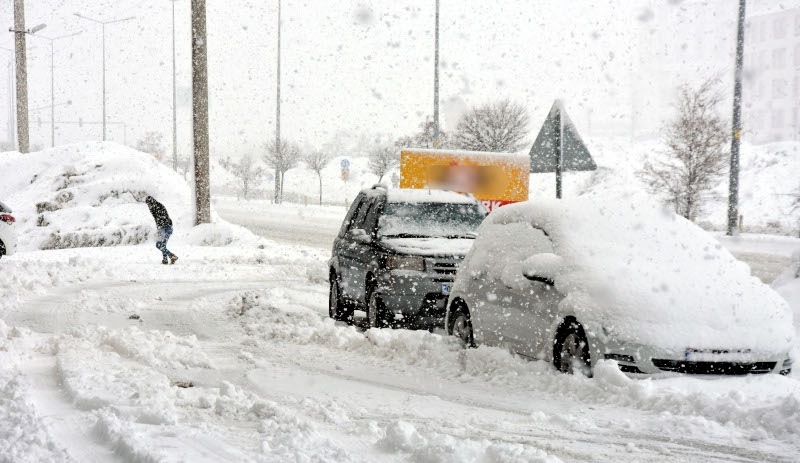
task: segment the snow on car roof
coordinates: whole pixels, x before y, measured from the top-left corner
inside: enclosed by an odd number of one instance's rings
[[[472,196],[451,191],[432,189],[389,189],[387,192],[387,201],[394,203],[421,203],[425,202],[432,203],[460,203],[464,204],[477,202]]]
[[[558,289],[568,295],[564,303],[573,304],[578,316],[593,321],[631,341],[641,341],[675,349],[698,348],[725,349],[748,348],[762,352],[787,351],[793,335],[791,313],[785,302],[772,290],[750,274],[749,267],[736,259],[710,234],[668,209],[639,204],[574,198],[566,200],[538,200],[506,206],[492,213],[478,231],[479,237],[494,226],[525,221],[546,232],[565,264],[556,283]]]

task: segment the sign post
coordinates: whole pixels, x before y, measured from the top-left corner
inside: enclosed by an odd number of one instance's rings
[[[560,199],[562,195],[563,172],[572,171],[596,171],[597,166],[579,134],[575,126],[567,114],[560,100],[556,100],[549,113],[530,151],[531,165],[530,173],[547,173],[554,172],[556,176],[556,197]]]

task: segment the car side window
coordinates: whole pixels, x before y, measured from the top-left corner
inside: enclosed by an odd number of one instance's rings
[[[359,194],[352,204],[350,209],[344,219],[339,235],[342,238],[345,234],[351,227],[354,218],[359,210],[366,202],[366,198],[364,194]]]
[[[371,203],[369,210],[368,210],[362,227],[361,228],[365,229],[368,234],[374,234],[377,224],[378,218],[384,202],[379,199],[377,199]]]
[[[365,198],[360,207],[355,217],[352,221],[348,230],[359,228],[363,228],[364,221],[367,213],[370,209],[372,205],[376,202],[376,198]]]

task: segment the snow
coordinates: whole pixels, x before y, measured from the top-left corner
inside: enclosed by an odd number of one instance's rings
[[[472,196],[455,192],[449,191],[431,189],[425,190],[419,189],[389,189],[387,192],[387,202],[396,203],[442,203],[465,204],[477,204],[477,202]]]
[[[512,250],[535,232],[531,227],[541,228],[550,239],[555,253],[564,259],[563,269],[555,278],[556,288],[567,297],[560,303],[569,305],[581,322],[599,331],[601,326],[616,338],[682,352],[688,346],[703,349],[751,349],[754,353],[779,354],[788,352],[793,338],[792,315],[785,301],[751,274],[748,267],[737,260],[710,235],[690,222],[663,208],[653,208],[637,203],[579,198],[564,200],[541,200],[507,206],[490,215],[480,229],[474,250],[463,266],[471,270],[484,268],[502,275],[508,285],[521,278],[522,269],[514,266],[531,256],[518,256],[515,263],[498,261],[490,246],[503,246]],[[519,232],[500,236],[505,228],[521,228]],[[493,239],[503,239],[501,243],[486,243]],[[551,251],[532,248],[534,253]],[[511,275],[505,275],[507,269],[512,269]]]
[[[223,220],[201,227],[190,228],[190,203],[166,203],[178,226],[170,246],[182,257],[176,266],[163,266],[152,242],[113,247],[40,250],[42,234],[26,223],[23,252],[0,261],[0,461],[220,461],[375,462],[736,461],[795,460],[800,450],[800,384],[796,375],[709,379],[692,377],[637,380],[624,376],[612,362],[598,362],[593,379],[558,374],[547,362],[529,361],[494,346],[464,350],[458,341],[437,332],[370,329],[332,321],[327,315],[326,259],[346,209],[342,206],[302,207],[218,198],[215,206],[248,223],[260,223],[281,236],[281,243],[260,238]],[[166,197],[188,187],[168,171],[142,172],[152,167],[144,155],[104,145],[85,146],[81,156],[97,159],[96,146],[105,150],[105,165],[116,163],[130,169],[121,173],[86,171],[88,187],[71,186],[76,209],[111,218],[110,226],[122,226],[124,214],[109,206],[92,206],[112,174],[133,189],[151,185]],[[62,164],[58,156],[33,154],[29,163],[0,156],[0,163],[22,174],[0,187],[0,195],[32,220],[30,203],[55,194],[43,183],[27,190],[24,181],[38,171],[55,180]],[[103,219],[83,221],[63,218],[65,228],[103,237],[110,231]],[[144,206],[128,199],[117,203],[134,223],[153,226]],[[739,244],[743,252],[755,252],[753,247],[746,238]],[[76,157],[69,164],[91,168]],[[305,239],[315,247],[297,245]]]
[[[434,238],[383,238],[380,242],[382,246],[399,253],[423,256],[439,256],[443,255],[452,256],[465,256],[474,243],[474,239],[456,239]]]

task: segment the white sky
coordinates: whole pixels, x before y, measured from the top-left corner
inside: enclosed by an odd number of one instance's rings
[[[730,82],[736,2],[732,0],[537,0],[441,0],[441,94],[443,126],[452,127],[459,112],[468,106],[507,96],[526,105],[532,117],[531,140],[555,98],[564,98],[574,121],[585,132],[628,135],[632,127],[631,113],[638,113],[636,130],[649,134],[669,111],[669,97],[682,79],[697,80],[717,71]],[[345,147],[361,135],[380,134],[392,138],[413,132],[426,115],[432,114],[433,0],[381,0],[369,1],[283,0],[282,133],[304,145],[320,146],[345,133]],[[48,24],[42,35],[58,36],[82,29],[81,35],[55,42],[56,103],[71,100],[74,104],[56,108],[58,120],[101,120],[101,26],[75,17],[74,12],[106,20],[135,15],[136,20],[107,26],[107,83],[109,120],[127,123],[127,143],[131,145],[147,131],[156,130],[171,138],[171,12],[169,0],[27,0],[27,25]],[[209,56],[212,152],[233,156],[257,149],[274,136],[276,0],[208,0]],[[50,51],[48,41],[29,38],[30,108],[48,106],[50,101]],[[177,0],[178,82],[185,95],[190,85],[189,0]],[[100,126],[58,127],[56,143],[101,138]],[[31,114],[32,142],[49,146],[49,109]],[[754,14],[769,9],[800,6],[800,0],[750,0],[747,10]],[[185,106],[179,115],[179,145],[188,148],[191,116]],[[12,0],[0,2],[0,25],[13,24]],[[9,94],[5,77],[0,78],[0,106],[6,108]],[[9,53],[0,51],[0,68],[6,77]],[[122,129],[112,125],[109,138],[122,142]],[[11,33],[0,39],[1,47],[13,47]],[[0,134],[4,130],[7,110],[0,110]]]

